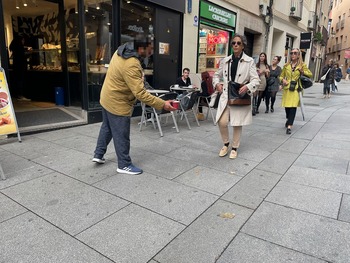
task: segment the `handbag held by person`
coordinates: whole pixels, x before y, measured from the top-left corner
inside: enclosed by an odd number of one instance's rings
[[[330,67],[325,74],[319,79],[323,81],[326,79],[327,75],[330,70]]]
[[[309,78],[303,75],[301,75],[300,78],[300,83],[303,89],[306,89],[312,86],[313,84],[312,80]]]
[[[245,85],[246,84],[241,84],[231,81],[229,81],[228,84],[228,105],[233,105],[242,106],[251,105],[251,97],[250,95],[246,93],[242,94],[239,94],[239,91],[241,87]]]

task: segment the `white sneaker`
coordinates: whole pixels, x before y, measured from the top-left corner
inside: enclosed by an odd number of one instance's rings
[[[92,160],[92,161],[97,163],[100,164],[104,164],[105,163],[105,159],[104,158],[100,158],[94,157]]]

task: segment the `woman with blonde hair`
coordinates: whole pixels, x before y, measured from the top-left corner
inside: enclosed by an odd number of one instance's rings
[[[279,78],[282,85],[279,87],[283,90],[282,99],[282,107],[285,107],[287,121],[285,124],[286,130],[286,134],[291,134],[291,130],[293,125],[297,109],[300,105],[299,92],[302,92],[302,88],[299,80],[301,75],[311,78],[312,74],[311,72],[303,62],[300,50],[297,48],[293,48],[290,53],[290,58],[289,62],[284,65],[282,72]]]

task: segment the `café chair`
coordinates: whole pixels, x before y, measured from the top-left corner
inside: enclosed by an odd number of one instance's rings
[[[179,133],[179,131],[175,115],[173,111],[167,111],[163,109],[161,110],[157,110],[154,108],[152,108],[154,117],[155,117],[159,132],[160,132],[160,136],[163,137],[163,133],[161,125],[161,116],[164,115],[169,115],[169,113],[171,114],[176,131]],[[174,100],[177,98],[178,94],[175,92],[168,92],[170,93],[163,94],[158,97],[162,99],[165,100]]]
[[[181,119],[185,118],[187,124],[189,129],[191,130],[191,127],[187,116],[187,112],[192,111],[193,114],[198,126],[200,126],[197,116],[196,111],[197,107],[195,107],[195,105],[197,101],[197,92],[190,92],[186,94],[182,94],[178,96],[178,100],[180,101],[180,109]]]
[[[198,112],[198,106],[207,107],[206,117],[204,118],[207,120],[210,112],[212,120],[214,125],[216,125],[215,120],[213,109],[213,108],[209,106],[211,96],[210,95],[208,96],[198,96],[198,98],[196,112]]]

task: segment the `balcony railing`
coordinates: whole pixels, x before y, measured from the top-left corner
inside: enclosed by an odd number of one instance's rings
[[[336,49],[336,51],[338,51],[342,49],[342,45],[343,44],[339,43],[335,46],[337,46]]]
[[[345,20],[346,19],[342,19],[341,22],[341,28],[344,28]]]
[[[290,18],[291,17],[299,21],[302,19],[303,0],[291,0],[290,14]]]

